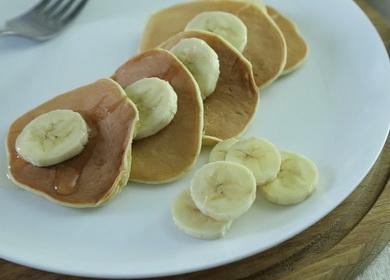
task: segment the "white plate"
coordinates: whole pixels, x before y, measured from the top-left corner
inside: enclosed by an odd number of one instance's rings
[[[318,191],[304,203],[291,207],[277,207],[259,198],[249,212],[235,222],[225,239],[214,241],[204,241],[191,238],[175,228],[170,216],[170,204],[181,189],[188,187],[192,173],[171,185],[151,186],[131,184],[111,202],[102,208],[85,210],[70,209],[52,203],[13,186],[6,176],[6,152],[1,148],[0,160],[0,257],[19,263],[46,270],[70,274],[104,277],[140,277],[169,275],[199,270],[231,262],[265,250],[282,242],[307,228],[332,210],[350,194],[372,166],[382,147],[388,132],[390,116],[390,69],[387,54],[373,26],[352,1],[328,0],[321,1],[297,0],[293,1],[276,0],[268,1],[296,22],[310,46],[310,56],[301,69],[279,80],[263,92],[259,112],[247,134],[267,137],[281,148],[300,152],[312,158],[318,165],[321,177]],[[75,24],[55,40],[42,44],[35,44],[19,38],[0,38],[0,74],[1,110],[0,128],[2,147],[8,127],[15,118],[52,96],[109,75],[128,57],[135,54],[144,23],[150,13],[175,1],[104,1],[91,1]],[[0,19],[6,18],[32,5],[31,1],[1,0]],[[206,154],[202,154],[198,166],[205,161]]]

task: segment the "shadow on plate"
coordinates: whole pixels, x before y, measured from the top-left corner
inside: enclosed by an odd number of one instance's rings
[[[38,46],[36,45],[45,44],[41,42],[36,42],[32,40],[25,38],[17,36],[6,36],[8,37],[4,37],[0,38],[0,52],[4,54],[5,53],[13,51],[30,49],[31,48]]]

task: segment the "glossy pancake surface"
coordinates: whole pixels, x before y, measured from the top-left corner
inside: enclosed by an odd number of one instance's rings
[[[159,46],[169,50],[182,39],[187,38],[197,38],[203,40],[217,53],[220,66],[220,74],[215,91],[203,101],[204,107],[204,132],[205,136],[204,145],[214,144],[219,141],[233,137],[237,137],[245,131],[256,112],[259,100],[259,96],[253,76],[251,65],[245,57],[219,36],[208,32],[194,31],[187,31],[179,33]]]
[[[184,174],[193,166],[200,152],[203,127],[203,106],[198,86],[192,76],[180,61],[167,51],[160,49],[154,49],[141,54],[129,60],[118,69],[112,77],[124,88],[138,80],[150,77],[156,77],[168,81],[176,92],[178,100],[177,112],[170,124],[156,134],[143,139],[133,142],[132,165],[130,180],[147,183],[162,183],[172,181]]]
[[[308,53],[308,49],[307,45],[302,37],[299,32],[295,24],[287,18],[281,14],[275,9],[267,5],[267,12],[278,26],[282,33],[285,39],[287,47],[287,58],[286,65],[283,71],[283,74],[286,74],[294,70],[302,64]]]
[[[277,78],[283,70],[286,62],[286,46],[284,38],[279,29],[267,14],[263,12],[259,6],[249,3],[237,1],[199,1],[176,5],[159,11],[152,15],[146,25],[143,35],[140,48],[143,51],[157,46],[171,37],[184,30],[187,23],[194,17],[200,13],[208,11],[224,11],[238,16],[246,26],[248,31],[248,40],[247,45],[244,50],[243,55],[252,63],[254,76],[256,83],[259,87],[265,87]]]
[[[138,119],[138,112],[133,103],[129,101],[124,92],[117,83],[109,79],[103,79],[89,85],[79,88],[58,96],[46,102],[18,118],[10,127],[7,139],[7,148],[9,159],[9,175],[15,183],[25,189],[44,196],[49,199],[67,206],[78,207],[91,207],[99,205],[113,196],[120,188],[126,184],[129,176],[131,161],[131,143],[135,124]],[[17,137],[26,125],[37,116],[55,109],[69,109],[80,113],[87,123],[89,130],[89,139],[83,151],[75,157],[61,163],[47,167],[36,167],[19,157],[15,149],[15,142]]]

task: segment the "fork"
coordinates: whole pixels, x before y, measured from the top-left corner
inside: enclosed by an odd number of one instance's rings
[[[0,29],[0,36],[11,35],[23,36],[36,41],[46,41],[58,35],[81,11],[87,2],[89,0],[41,0],[38,4],[25,13],[6,22],[4,29]]]

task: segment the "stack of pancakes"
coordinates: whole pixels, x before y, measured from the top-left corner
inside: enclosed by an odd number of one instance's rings
[[[280,76],[297,68],[307,55],[307,47],[294,24],[273,8],[262,6],[251,1],[224,0],[222,1],[196,1],[178,5],[159,11],[151,16],[145,28],[140,47],[141,53],[127,61],[114,72],[113,76],[58,96],[21,116],[10,127],[7,139],[10,178],[19,186],[62,204],[74,207],[92,207],[100,205],[116,194],[129,180],[153,184],[170,182],[180,177],[193,167],[203,145],[212,145],[228,138],[240,136],[250,124],[256,112],[259,102],[259,90],[269,85]],[[15,149],[16,138],[27,124],[37,116],[55,109],[70,109],[81,114],[91,129],[88,143],[84,151],[70,160],[48,167],[36,167],[19,157]],[[156,77],[168,81],[174,89],[178,98],[178,109],[171,123],[156,134],[133,142],[133,135],[138,118],[137,110],[133,103],[128,100],[123,89],[136,81],[150,77]],[[203,40],[217,53],[220,64],[220,76],[214,93],[203,101],[196,81],[187,69],[169,50],[183,38],[198,38]],[[204,31],[184,31],[185,26],[194,16],[207,11],[221,11],[233,14],[240,18],[247,28],[248,41],[244,51],[240,53],[220,36]],[[77,184],[67,193],[57,192],[58,185],[67,183],[72,177],[77,177]]]

